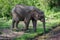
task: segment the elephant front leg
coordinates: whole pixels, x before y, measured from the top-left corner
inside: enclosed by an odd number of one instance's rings
[[[30,19],[25,18],[24,22],[26,27],[25,30],[28,30],[29,25],[30,21]]]
[[[32,20],[34,32],[36,32],[36,28],[37,22],[36,20]]]

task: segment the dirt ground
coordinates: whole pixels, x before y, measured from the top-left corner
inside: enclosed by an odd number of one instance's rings
[[[60,40],[60,26],[58,26],[58,27],[54,29],[45,35],[41,36],[35,38],[35,40]]]
[[[51,29],[53,30],[48,33],[44,35],[36,37],[34,40],[60,40],[60,26],[56,27],[55,29]],[[0,34],[0,40],[12,40],[16,37],[19,37],[23,35],[25,33],[22,31],[18,32],[10,30],[11,29],[3,29],[5,30],[0,30],[1,33],[2,31],[2,34]]]
[[[0,40],[12,40],[17,37],[19,37],[25,33],[22,31],[19,32],[13,31],[9,29],[3,29],[5,30],[1,30],[0,32],[2,32],[0,35]]]

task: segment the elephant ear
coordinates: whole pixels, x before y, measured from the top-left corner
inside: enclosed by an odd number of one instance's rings
[[[32,6],[30,6],[26,8],[26,12],[28,13],[33,11],[34,9],[34,7]]]

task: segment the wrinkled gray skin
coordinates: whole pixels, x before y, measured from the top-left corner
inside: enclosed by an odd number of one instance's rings
[[[16,27],[17,29],[18,27],[19,20],[20,21],[24,21],[26,28],[27,31],[28,29],[28,25],[29,27],[30,20],[32,20],[33,26],[34,31],[36,31],[37,20],[41,20],[39,21],[43,22],[44,33],[45,31],[45,17],[43,12],[37,8],[33,6],[28,6],[20,5],[16,5],[12,10],[12,17],[13,15],[12,20],[13,18],[12,24],[12,28]]]

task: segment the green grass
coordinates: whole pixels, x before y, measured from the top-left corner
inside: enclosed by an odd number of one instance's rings
[[[18,38],[15,38],[14,40],[26,40],[30,38],[34,38],[37,34],[40,34],[43,33],[43,27],[42,27],[42,22],[40,22],[38,21],[38,24],[37,24],[37,32],[34,33],[33,31],[33,28],[32,25],[30,25],[29,29],[30,29],[30,32],[24,34],[21,37]],[[51,19],[46,21],[46,31],[48,31],[48,29],[51,29],[53,27],[57,25],[60,24],[60,21],[59,21],[60,19]],[[10,28],[11,27],[11,22],[12,22],[12,20],[6,21],[6,20],[3,20],[3,21],[2,20],[0,21],[0,30],[1,28]],[[19,25],[19,28],[25,27],[23,26],[23,24],[20,23]],[[30,24],[31,24],[31,23]]]
[[[38,31],[34,33],[32,32],[26,33],[20,37],[15,39],[16,40],[27,40],[29,38],[33,38],[38,34],[43,33],[43,27],[39,24],[41,23],[38,23],[37,30]],[[51,21],[46,22],[46,31],[48,31],[48,29],[49,29],[59,24],[60,24],[59,20],[54,20],[56,21],[51,20]]]

